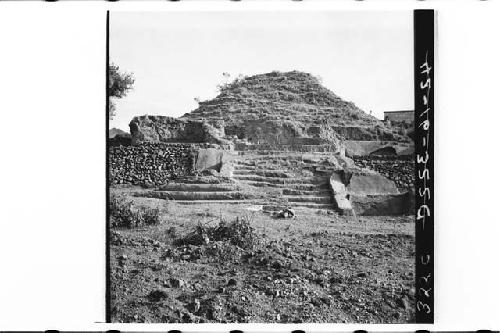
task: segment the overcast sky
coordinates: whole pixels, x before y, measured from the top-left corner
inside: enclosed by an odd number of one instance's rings
[[[125,97],[117,102],[117,116],[110,122],[110,127],[117,127],[128,131],[128,124],[134,116],[147,114],[178,117],[197,108],[194,98],[209,99],[216,96],[216,85],[226,81],[221,73],[228,72],[233,78],[240,74],[251,75],[277,70],[281,71],[300,70],[321,77],[324,85],[345,100],[351,101],[368,113],[372,110],[374,116],[382,118],[384,111],[393,110],[413,109],[413,34],[412,11],[398,12],[246,12],[110,12],[110,61],[116,64],[123,70],[134,73],[135,79],[134,89]]]

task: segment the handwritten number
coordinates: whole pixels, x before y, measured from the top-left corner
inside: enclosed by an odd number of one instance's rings
[[[430,255],[425,255],[427,256],[421,256],[421,262],[424,266],[425,265],[429,264],[431,258]],[[424,258],[426,259],[424,262]]]
[[[419,289],[422,294],[423,291],[424,296],[428,298],[432,297],[430,295],[430,290],[431,292],[432,288],[430,288],[427,290],[423,288],[421,288]]]
[[[431,87],[431,82],[430,78],[426,78],[428,79],[424,82],[426,83],[424,85],[423,82],[420,82],[420,88],[423,89],[430,89]]]
[[[430,273],[425,277],[420,277],[421,279],[425,281],[426,285],[427,284],[429,279],[430,279],[431,275],[431,273]]]
[[[424,311],[428,314],[431,313],[431,309],[429,305],[425,303],[421,302],[423,301],[418,301],[417,304],[417,309],[420,313],[420,311]]]
[[[423,180],[423,184],[417,183],[418,193],[421,202],[417,203],[416,220],[420,223],[422,232],[425,230],[426,217],[431,217],[431,208],[425,204],[427,200],[431,200],[431,188],[426,186],[426,180],[430,180],[430,170],[427,166],[431,160],[428,152],[428,148],[432,143],[430,140],[430,131],[431,123],[429,119],[430,117],[432,101],[432,90],[433,83],[430,75],[432,68],[429,63],[428,52],[425,55],[425,61],[419,66],[421,77],[419,81],[419,87],[421,91],[418,109],[418,128],[421,134],[421,148],[423,152],[416,155],[417,169],[417,175],[418,179]],[[425,302],[432,298],[433,292],[433,287],[431,278],[433,273],[429,271],[428,267],[421,267],[423,266],[432,265],[432,258],[430,254],[422,254],[418,253],[418,267],[426,271],[427,275],[418,278],[417,282],[419,286],[424,284],[424,287],[418,287],[417,299],[416,307],[418,312],[429,314],[432,312],[431,305]],[[424,301],[417,300],[423,297]]]
[[[431,195],[430,190],[430,188],[426,187],[422,192],[422,188],[419,189],[419,195],[420,197],[424,197],[427,196],[427,199],[431,200],[430,199]]]
[[[419,179],[423,179],[428,180],[430,179],[430,174],[429,169],[424,169],[422,173],[421,170],[418,171]]]
[[[425,153],[425,157],[420,155],[421,154],[417,154],[417,163],[421,163],[426,164],[429,158],[429,155],[427,151]]]

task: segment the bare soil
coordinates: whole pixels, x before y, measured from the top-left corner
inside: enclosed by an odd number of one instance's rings
[[[414,222],[412,216],[386,217],[342,217],[330,211],[302,208],[296,210],[296,217],[291,219],[276,219],[250,205],[224,204],[200,204],[184,205],[161,199],[130,197],[137,206],[161,208],[161,225],[132,229],[111,228],[110,243],[111,321],[116,322],[173,322],[178,323],[239,322],[294,323],[308,322],[323,323],[405,323],[414,321]],[[221,218],[230,220],[244,216],[249,217],[259,241],[251,248],[241,248],[226,241],[208,241],[198,245],[182,244],[179,240],[193,232],[198,224],[217,225]]]

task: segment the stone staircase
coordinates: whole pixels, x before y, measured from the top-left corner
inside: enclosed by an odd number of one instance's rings
[[[217,184],[205,183],[201,180],[192,179],[188,182],[171,182],[154,190],[138,191],[135,195],[145,197],[171,200],[181,204],[238,204],[259,205],[273,207],[288,205],[292,208],[303,207],[317,209],[335,209],[336,205],[332,201],[334,197],[329,184],[329,172],[318,172],[318,162],[304,158],[301,152],[265,151],[236,151],[236,155],[232,162],[233,168],[232,177],[233,183]],[[317,153],[313,156],[320,157],[322,153]]]
[[[137,193],[138,196],[170,200],[175,200],[176,203],[187,204],[218,203],[227,203],[231,204],[250,203],[250,197],[245,193],[240,191],[238,187],[232,184],[218,184],[196,183],[169,183],[156,190],[152,190],[144,192]]]
[[[307,163],[299,159],[302,154],[295,154],[265,151],[261,152],[257,151],[252,152],[244,151],[239,151],[239,157],[232,163],[234,164],[233,179],[242,184],[258,188],[274,189],[280,192],[282,198],[287,200],[291,207],[305,207],[319,209],[333,209],[332,197],[332,193],[329,186],[329,178],[325,175],[319,175],[303,176],[291,171],[291,168],[297,169],[298,164],[307,167]]]

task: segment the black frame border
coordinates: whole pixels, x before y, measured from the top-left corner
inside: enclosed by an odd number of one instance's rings
[[[414,85],[415,113],[414,132],[415,154],[415,227],[416,253],[415,296],[416,323],[434,323],[434,199],[434,88],[435,84],[434,77],[434,34],[435,12],[431,9],[414,10]]]
[[[415,323],[434,323],[434,317],[434,180],[434,73],[434,10],[430,9],[414,10],[414,80],[415,128],[414,132],[415,150],[415,238],[416,242],[415,251],[416,260],[415,264],[415,310]],[[109,189],[109,143],[108,139],[109,123],[109,24],[110,14],[109,9],[106,14],[106,56],[105,123],[105,137],[106,147],[105,151],[106,169],[106,211],[105,236],[106,243],[105,250],[105,277],[106,281],[105,296],[105,323],[111,323],[110,286]]]

